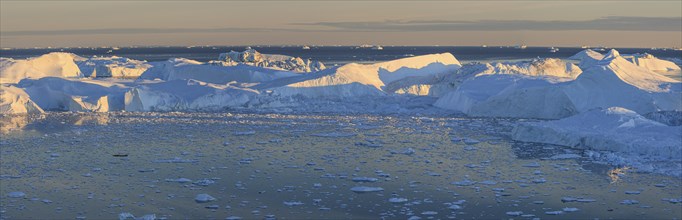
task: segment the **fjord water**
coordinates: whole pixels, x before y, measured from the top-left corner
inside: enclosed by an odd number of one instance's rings
[[[49,113],[39,117],[18,116],[0,118],[3,133],[0,142],[0,196],[0,218],[44,219],[57,218],[113,219],[125,212],[138,217],[149,214],[168,219],[224,219],[230,217],[249,219],[275,218],[280,219],[378,219],[405,219],[415,216],[438,219],[451,218],[480,219],[519,218],[566,219],[630,219],[670,219],[682,217],[682,185],[679,178],[654,174],[625,172],[617,179],[608,177],[615,167],[592,163],[582,151],[558,146],[520,143],[509,140],[509,134],[515,121],[504,119],[444,118],[362,115],[302,115],[227,113]],[[217,200],[200,203],[194,199],[198,194],[208,194]],[[354,192],[360,190],[377,190],[372,192]]]
[[[512,47],[497,47],[491,46],[487,47],[467,46],[384,46],[382,50],[375,50],[367,48],[358,48],[354,46],[314,46],[309,49],[304,49],[300,46],[249,46],[264,54],[285,54],[291,56],[320,61],[326,65],[343,64],[351,62],[367,63],[392,60],[406,57],[449,52],[456,55],[457,59],[464,62],[480,61],[484,62],[506,60],[524,60],[536,58],[556,58],[565,59],[583,50],[577,47],[561,47],[555,52],[550,52],[549,47],[529,47],[525,49],[520,49]],[[231,51],[243,51],[246,46],[196,46],[194,47],[124,47],[113,51],[110,47],[90,48],[53,48],[0,50],[0,57],[6,57],[19,59],[38,56],[52,52],[69,52],[84,56],[117,56],[140,60],[155,61],[162,61],[180,57],[204,62],[216,59],[219,54]],[[647,53],[663,59],[682,57],[682,51],[676,50],[670,50],[638,48],[617,48],[622,54]]]

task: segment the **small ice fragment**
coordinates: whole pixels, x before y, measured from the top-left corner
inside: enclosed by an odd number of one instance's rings
[[[481,142],[475,139],[467,138],[466,137],[463,141],[464,143],[468,145],[472,145],[480,143]]]
[[[436,215],[439,213],[435,211],[425,211],[420,214],[425,215],[430,215],[428,216],[432,215]]]
[[[540,167],[540,164],[537,162],[530,162],[532,163],[524,164],[523,167],[534,167],[532,168]]]
[[[635,200],[623,200],[620,204],[626,205],[630,205],[639,204],[639,201]]]
[[[545,213],[545,214],[550,215],[558,215],[563,214],[563,211],[548,211],[546,212]]]
[[[304,204],[303,202],[297,201],[287,201],[283,202],[285,204],[283,205],[290,206],[299,206]]]
[[[393,154],[398,154],[411,155],[417,152],[412,148],[405,148],[403,149],[395,151],[397,150],[391,150],[390,153]]]
[[[156,219],[156,215],[155,214],[151,214],[145,215],[141,217],[136,217],[130,213],[126,213],[128,212],[124,213],[121,213],[117,216],[119,216],[119,220],[154,220]]]
[[[26,194],[23,192],[18,191],[14,192],[11,192],[7,194],[8,197],[13,198],[25,198]]]
[[[510,212],[506,212],[507,215],[512,216],[519,216],[523,214],[523,212],[521,211],[514,211]]]
[[[351,181],[356,182],[375,182],[379,180],[377,178],[367,177],[355,177],[351,179],[353,180]]]
[[[636,195],[641,193],[641,191],[625,191],[625,194]]]
[[[384,189],[380,187],[373,187],[361,186],[358,186],[351,188],[351,191],[358,193],[376,192],[383,191]]]
[[[220,206],[218,205],[211,205],[204,207],[207,209],[211,209],[216,210],[220,208]]]
[[[207,194],[198,194],[197,196],[196,194],[195,201],[198,203],[206,203],[211,201],[215,201],[216,199],[213,197]]]
[[[167,179],[164,181],[169,182],[185,183],[191,182],[192,180],[185,178],[179,178],[175,179]]]
[[[470,186],[476,184],[476,182],[474,181],[466,180],[462,180],[464,181],[460,181],[452,182],[452,184],[459,186]]]
[[[215,181],[208,179],[202,179],[197,181],[196,180],[193,184],[195,185],[202,186],[207,186],[215,183]]]
[[[408,199],[404,198],[397,198],[393,197],[395,198],[390,198],[388,201],[391,203],[403,203],[408,201]]]
[[[578,208],[570,207],[565,207],[564,209],[563,207],[563,212],[575,212],[580,210]]]
[[[496,185],[497,183],[496,181],[490,180],[485,180],[487,181],[483,181],[479,182],[480,184],[489,185]]]

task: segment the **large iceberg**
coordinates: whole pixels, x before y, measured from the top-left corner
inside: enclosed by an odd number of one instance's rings
[[[0,115],[5,114],[9,115],[12,114],[28,114],[43,113],[43,110],[37,104],[32,101],[27,93],[22,89],[12,85],[6,85],[0,84]]]
[[[241,64],[275,69],[280,70],[284,70],[296,72],[312,72],[326,69],[325,65],[321,62],[317,61],[313,61],[309,59],[305,60],[299,57],[295,57],[275,54],[263,54],[253,49],[248,49],[242,52],[231,51],[227,53],[220,54],[218,62],[213,62],[213,64],[217,64],[225,66],[233,66]]]
[[[151,83],[133,88],[125,93],[125,111],[216,111],[228,108],[243,107],[257,95],[258,91],[234,86],[230,84],[222,85],[208,83],[189,79],[191,80],[177,80],[166,82]]]
[[[647,53],[642,54],[628,54],[630,55],[623,54],[621,57],[634,64],[645,69],[652,71],[663,71],[680,70],[679,66],[673,62],[666,60],[659,59],[652,55]],[[610,55],[604,55],[598,52],[594,51],[590,49],[586,49],[568,58],[568,59],[580,61],[579,66],[582,68],[588,68],[592,66],[597,65],[604,57]],[[613,50],[609,52],[616,51]]]
[[[554,77],[530,78],[524,76],[514,75],[510,77],[496,76],[485,77],[479,76],[465,82],[454,91],[448,93],[439,99],[434,105],[442,108],[460,111],[472,116],[537,118],[558,119],[596,108],[606,108],[616,106],[625,107],[641,114],[665,110],[682,110],[682,83],[667,77],[640,67],[626,60],[619,55],[617,51],[613,50],[582,73],[574,81],[561,81]]]
[[[78,78],[83,76],[78,66],[75,62],[79,57],[74,54],[68,53],[55,52],[36,57],[25,59],[17,60],[9,58],[0,58],[0,83],[16,83],[23,79],[28,78],[38,79],[44,77]]]
[[[45,77],[38,79],[24,79],[16,85],[22,89],[29,95],[31,100],[41,108],[45,110],[68,111],[78,111],[99,112],[118,111],[123,110],[123,95],[128,87],[120,83],[92,80],[81,80],[52,77]]]
[[[588,150],[615,152],[625,155],[630,155],[636,158],[645,158],[656,161],[682,160],[682,126],[669,126],[647,119],[633,111],[618,106],[605,109],[595,109],[564,119],[554,121],[528,122],[517,125],[512,132],[512,138],[518,141],[544,143],[559,145]],[[675,175],[679,176],[681,171],[677,170]]]
[[[398,91],[409,92],[410,90],[399,90],[403,88],[422,84],[451,73],[462,67],[457,59],[450,53],[443,53],[405,58],[391,61],[372,64],[363,64],[351,63],[335,68],[290,78],[277,80],[259,85],[256,88],[272,91],[274,95],[285,96],[320,97],[330,97],[334,98],[384,95]],[[416,95],[424,94],[420,92]]]
[[[182,79],[193,79],[209,83],[224,84],[234,81],[248,83],[263,82],[281,78],[296,76],[301,74],[293,72],[276,70],[247,65],[225,66],[204,64],[200,62],[186,59],[169,59],[171,60],[160,62],[152,62],[153,67],[146,70],[139,78],[149,80],[158,79],[168,81]]]
[[[530,61],[508,62],[480,63],[479,62],[466,64],[455,73],[444,77],[431,87],[429,94],[433,96],[440,97],[447,93],[456,89],[465,81],[472,78],[485,75],[507,74],[510,75],[521,75],[535,77],[550,77],[557,81],[569,81],[575,79],[582,71],[579,67],[571,63],[568,63],[559,59],[547,58],[545,59],[534,59]]]
[[[152,66],[146,62],[127,58],[114,56],[110,57],[97,57],[96,56],[89,58],[81,58],[76,60],[77,65],[85,77],[102,77],[125,78],[138,78],[144,72]]]

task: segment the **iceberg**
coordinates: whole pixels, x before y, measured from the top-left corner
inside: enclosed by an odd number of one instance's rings
[[[118,111],[123,110],[123,95],[128,87],[120,83],[92,80],[85,80],[69,79],[53,77],[46,77],[39,79],[25,79],[18,83],[17,87],[23,89],[33,102],[41,108],[45,110],[70,111],[82,111],[99,112]]]
[[[459,62],[451,53],[443,53],[405,58],[391,61],[372,64],[363,64],[351,63],[339,67],[289,78],[277,80],[259,85],[255,88],[271,90],[274,95],[283,96],[300,96],[309,98],[316,97],[330,97],[334,98],[345,97],[380,96],[400,90],[395,88],[408,88],[426,81],[431,81],[437,78],[455,71],[462,66]],[[416,92],[415,95],[424,94],[424,92]],[[411,91],[407,89],[401,91]]]
[[[612,50],[594,65],[588,68],[573,81],[566,81],[553,77],[529,77],[516,75],[508,76],[479,76],[463,82],[455,91],[450,92],[438,99],[434,105],[441,108],[459,111],[472,116],[497,117],[508,117],[558,119],[597,108],[605,108],[617,106],[623,107],[642,114],[658,111],[682,111],[682,83],[678,81],[640,67],[626,60],[619,55],[617,51]]]
[[[680,67],[676,63],[666,60],[659,59],[652,55],[647,53],[642,54],[631,54],[629,55],[623,54],[622,57],[628,61],[638,66],[651,71],[663,71],[680,70]],[[568,59],[573,60],[578,60],[580,68],[588,68],[595,65],[610,54],[602,55],[601,53],[594,51],[590,49],[586,49],[568,58]],[[610,53],[614,51],[616,50],[611,50]],[[621,56],[619,53],[618,56]]]
[[[546,59],[534,59],[530,61],[510,62],[479,63],[477,62],[464,65],[456,73],[448,75],[444,77],[431,87],[430,92],[432,96],[440,97],[451,91],[456,90],[458,86],[462,84],[466,80],[480,76],[487,75],[503,74],[520,75],[536,77],[553,77],[555,81],[567,81],[574,80],[582,71],[579,67],[574,64],[563,61],[559,59],[548,58]]]
[[[27,93],[22,89],[12,85],[0,84],[0,115],[23,114],[39,114],[45,112],[36,103],[32,101]]]
[[[305,60],[299,57],[293,57],[284,55],[272,54],[263,54],[253,49],[248,49],[242,52],[231,51],[227,53],[221,53],[218,62],[212,62],[215,64],[226,66],[233,66],[241,64],[275,69],[278,70],[283,70],[297,72],[313,72],[326,69],[325,65],[321,62],[317,61],[313,61],[309,59]]]
[[[246,83],[252,83],[270,81],[276,79],[301,75],[300,74],[288,71],[282,71],[247,65],[225,66],[204,64],[200,62],[186,59],[177,59],[177,58],[162,62],[152,62],[153,67],[146,70],[138,79],[151,80],[157,79],[167,81],[182,79],[186,80],[193,79],[208,83],[225,84],[234,81]]]
[[[221,85],[203,82],[189,79],[191,80],[177,80],[165,82],[152,83],[135,87],[125,93],[125,111],[215,111],[235,107],[243,107],[255,97],[260,92],[250,89],[237,87],[231,84]]]
[[[629,155],[640,160],[655,161],[667,161],[671,160],[678,161],[682,160],[682,146],[680,142],[682,138],[682,126],[669,126],[647,119],[633,111],[619,107],[612,107],[604,109],[594,109],[563,119],[554,121],[528,122],[517,125],[512,132],[512,139],[519,141],[552,144],[587,150],[616,152],[626,156]]]
[[[95,56],[90,58],[84,58],[76,59],[76,63],[85,77],[102,77],[125,78],[137,78],[148,69],[153,66],[144,61],[140,61],[127,58],[114,56],[110,57],[97,57]]]
[[[55,52],[36,57],[25,59],[17,60],[9,58],[0,58],[0,83],[16,83],[23,79],[27,78],[38,79],[44,77],[79,78],[83,76],[74,59],[80,59],[76,54]]]

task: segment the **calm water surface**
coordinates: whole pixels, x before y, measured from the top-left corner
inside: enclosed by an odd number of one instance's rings
[[[520,218],[565,219],[682,219],[682,184],[678,178],[626,171],[619,180],[611,179],[608,174],[614,167],[595,163],[581,156],[583,152],[550,145],[523,144],[508,139],[514,120],[456,118],[418,118],[403,116],[346,115],[307,115],[200,113],[116,113],[104,114],[50,113],[41,117],[2,117],[2,137],[0,150],[0,219],[112,219],[125,212],[138,216],[154,213],[157,218],[178,219],[224,219],[231,216],[249,219],[275,218],[280,219],[405,219],[415,216],[437,219],[455,218],[476,219]],[[194,201],[197,194],[208,194],[217,200],[204,203]],[[377,187],[375,192],[357,193],[350,189],[358,186]],[[17,198],[8,196],[14,192],[23,192],[26,196]],[[550,159],[559,156],[573,159]]]

